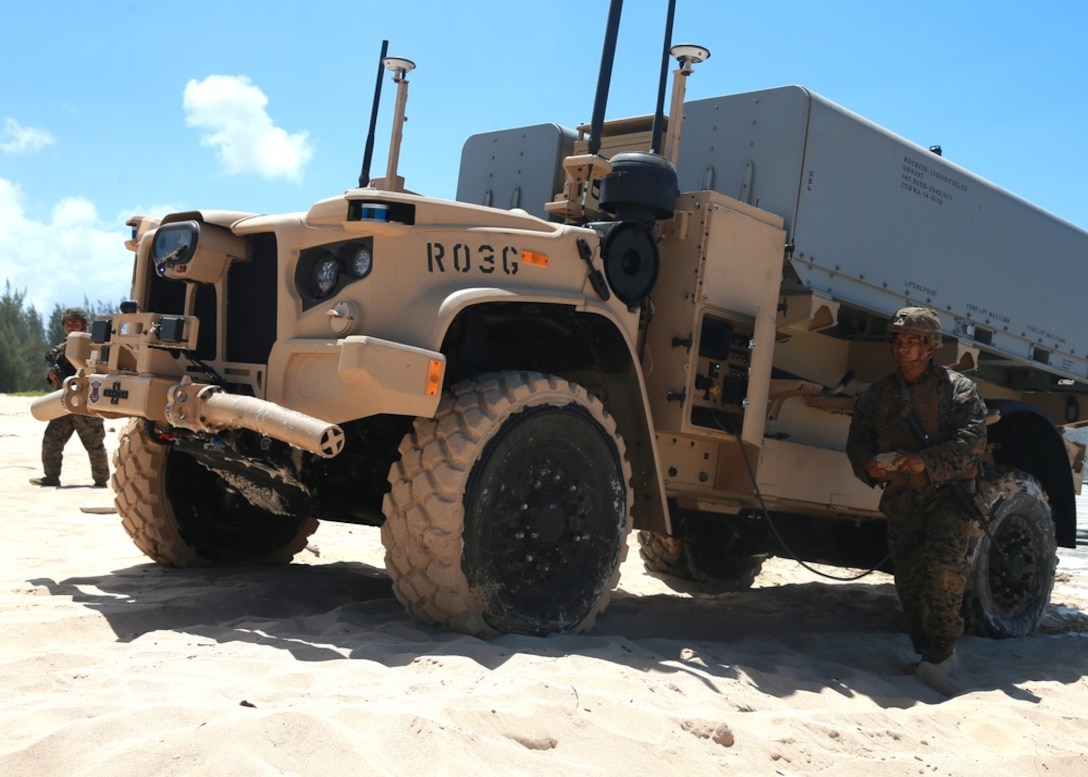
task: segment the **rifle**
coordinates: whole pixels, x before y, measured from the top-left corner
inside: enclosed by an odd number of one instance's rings
[[[75,371],[65,357],[65,343],[61,343],[48,351],[45,356],[45,361],[50,367],[50,371],[56,374],[58,381],[57,386],[62,385],[66,377],[75,374]]]
[[[1008,557],[989,528],[990,517],[1005,499],[1004,493],[991,505],[986,505],[981,499],[980,495],[971,493],[965,480],[960,479],[953,482],[951,486],[961,505],[971,518],[978,524],[1002,560],[1009,562]],[[921,442],[924,449],[930,447],[933,441],[920,422],[912,408],[908,405],[902,413],[902,417],[907,421],[911,429]]]

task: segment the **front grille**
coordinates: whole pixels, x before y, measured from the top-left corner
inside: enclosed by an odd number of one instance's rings
[[[209,361],[217,358],[216,344],[217,304],[217,294],[214,286],[207,284],[198,284],[196,292],[195,309],[194,313],[200,321],[195,358],[204,361]]]
[[[200,319],[200,326],[196,351],[192,356],[203,361],[216,359],[216,347],[217,309],[215,287],[205,284],[198,284],[194,314]],[[188,284],[181,281],[167,279],[153,273],[151,276],[147,310],[165,315],[185,315],[185,295]]]
[[[184,282],[166,279],[151,271],[150,291],[148,297],[148,310],[155,313],[183,315],[186,286]]]
[[[227,274],[226,347],[226,361],[265,364],[276,339],[277,309],[277,241],[274,233],[262,233],[248,237],[249,261],[232,263]]]
[[[276,338],[277,306],[277,242],[274,233],[262,233],[248,237],[248,261],[232,262],[226,276],[227,303],[226,317],[225,361],[265,365]],[[194,314],[201,320],[195,357],[203,362],[217,359],[218,309],[216,287],[209,284],[197,284]],[[166,315],[184,315],[187,283],[167,279],[152,273],[148,298],[148,310]]]

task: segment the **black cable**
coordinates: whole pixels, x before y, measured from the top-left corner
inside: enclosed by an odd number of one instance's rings
[[[764,518],[781,547],[790,558],[807,570],[818,576],[841,582],[849,582],[861,579],[878,570],[889,559],[890,554],[886,553],[882,559],[869,569],[853,577],[841,577],[829,574],[816,569],[798,557],[785,541],[777,529],[767,509],[761,492],[759,488],[754,470],[739,432],[731,431],[736,438],[752,484]],[[719,428],[728,433],[731,432],[718,422]]]

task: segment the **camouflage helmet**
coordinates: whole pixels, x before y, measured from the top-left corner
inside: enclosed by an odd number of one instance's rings
[[[915,307],[906,307],[897,311],[886,330],[885,338],[890,343],[896,334],[903,332],[916,334],[925,338],[933,348],[938,348],[942,345],[940,320],[936,311],[927,308]]]
[[[76,319],[81,319],[85,324],[90,324],[90,316],[85,308],[77,306],[72,306],[64,309],[61,316],[61,321]]]

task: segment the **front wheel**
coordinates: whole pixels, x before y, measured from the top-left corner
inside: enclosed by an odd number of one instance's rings
[[[981,536],[974,550],[964,605],[965,630],[969,633],[995,638],[1023,636],[1032,632],[1041,620],[1053,589],[1056,560],[1055,530],[1047,497],[1036,480],[1020,470],[1008,470],[984,482],[983,494],[991,504],[998,499],[988,523],[989,535]]]
[[[589,629],[617,583],[631,521],[631,472],[617,427],[600,402],[579,386],[559,378],[526,372],[503,372],[460,383],[441,403],[434,419],[419,419],[400,447],[401,458],[390,471],[391,491],[385,498],[382,537],[395,594],[412,615],[425,622],[472,634],[518,633],[539,635]]]
[[[286,564],[306,546],[307,539],[319,526],[315,518],[276,515],[252,505],[239,492],[193,458],[153,439],[145,422],[139,419],[132,422],[122,431],[114,458],[113,488],[116,506],[125,530],[139,549],[159,564],[175,567],[191,567],[224,564]]]

